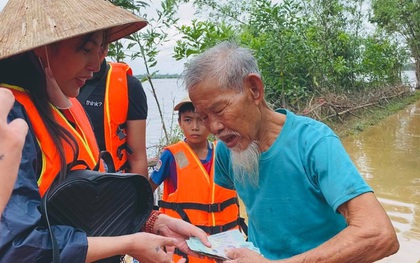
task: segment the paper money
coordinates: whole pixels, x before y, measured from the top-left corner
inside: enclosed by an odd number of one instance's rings
[[[186,241],[190,249],[195,252],[206,256],[215,258],[221,260],[225,260],[229,259],[225,253],[225,249],[232,248],[247,248],[252,250],[258,253],[260,253],[259,249],[254,246],[251,242],[247,242],[243,234],[237,229],[220,233],[208,236],[208,239],[212,246],[211,248],[207,247],[200,242],[198,238],[192,237]]]

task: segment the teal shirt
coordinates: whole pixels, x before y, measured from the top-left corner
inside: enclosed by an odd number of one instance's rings
[[[372,190],[365,182],[349,157],[336,134],[325,124],[309,118],[296,115],[289,111],[282,109],[277,111],[288,116],[280,134],[269,149],[261,154],[259,165],[259,185],[255,188],[248,183],[242,184],[235,181],[231,167],[230,150],[221,141],[216,148],[215,181],[218,185],[231,189],[235,189],[246,206],[249,222],[249,241],[259,248],[264,257],[272,260],[287,258],[304,252],[318,246],[334,236],[347,226],[344,217],[337,212],[337,208],[342,204],[351,199]]]

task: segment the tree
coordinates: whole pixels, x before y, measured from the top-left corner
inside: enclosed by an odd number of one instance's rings
[[[202,52],[222,40],[234,39],[241,45],[252,49],[257,60],[266,86],[266,99],[275,107],[293,108],[297,111],[315,96],[319,96],[328,92],[346,93],[399,84],[402,67],[406,59],[393,38],[381,35],[371,36],[363,30],[363,23],[366,15],[363,11],[365,4],[363,0],[333,0],[329,1],[317,0],[285,0],[278,3],[268,0],[191,0],[199,9],[211,13],[206,21],[194,21],[193,25],[179,27],[183,37],[177,44],[175,56],[179,59]]]
[[[405,40],[413,58],[415,63],[415,67],[417,83],[417,88],[420,88],[420,0],[372,0],[373,17],[371,18],[371,22],[376,23],[381,28],[392,34],[398,34]]]

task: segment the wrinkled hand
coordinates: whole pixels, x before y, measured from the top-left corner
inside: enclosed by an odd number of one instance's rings
[[[170,249],[167,253],[164,248],[166,247],[173,248],[177,241],[173,238],[170,238],[148,233],[143,232],[134,234],[134,240],[132,246],[132,251],[128,254],[142,263],[171,263],[174,249]],[[179,263],[183,263],[184,261],[179,260]]]
[[[204,231],[197,227],[191,224],[180,219],[173,218],[163,214],[160,214],[155,224],[154,229],[156,229],[156,233],[166,237],[170,237],[175,239],[175,246],[183,252],[197,257],[202,257],[190,250],[186,242],[187,239],[193,236],[199,238],[202,243],[207,246],[212,247],[207,238],[207,235]]]
[[[270,262],[270,261],[266,259],[261,255],[256,252],[246,248],[233,248],[231,249],[227,249],[225,253],[231,260],[223,261],[225,263],[266,263]]]

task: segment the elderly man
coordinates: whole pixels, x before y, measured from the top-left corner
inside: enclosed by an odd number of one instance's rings
[[[186,67],[184,74],[186,87],[197,112],[211,132],[221,140],[216,149],[215,182],[221,186],[236,190],[246,206],[249,222],[249,240],[260,249],[262,256],[252,251],[242,248],[228,250],[227,254],[232,260],[226,262],[268,262],[276,260],[282,262],[372,262],[393,254],[399,249],[399,244],[393,227],[389,218],[375,196],[372,190],[363,179],[346,152],[336,134],[325,124],[309,118],[296,115],[286,109],[272,110],[264,99],[264,85],[255,59],[249,50],[230,42],[223,42],[193,59]]]

